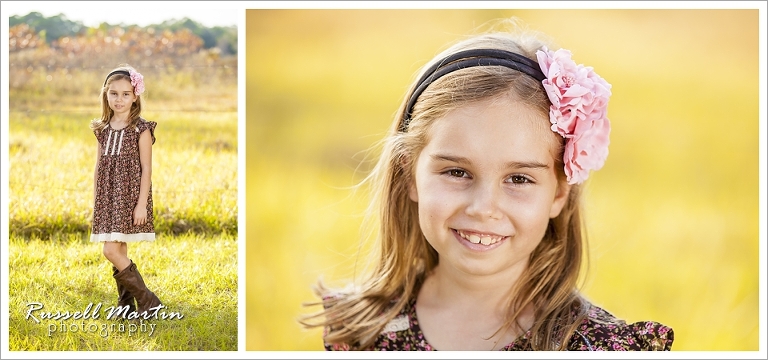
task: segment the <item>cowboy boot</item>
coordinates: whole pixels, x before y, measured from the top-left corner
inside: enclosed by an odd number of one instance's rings
[[[162,304],[161,303],[158,297],[146,287],[144,281],[137,268],[136,264],[132,260],[130,265],[115,275],[115,279],[121,284],[135,297],[137,304],[137,309],[136,311],[140,317],[146,313],[152,308]]]
[[[133,295],[116,279],[118,295],[119,295],[118,300],[117,306],[122,308],[127,306],[127,311],[121,312],[127,315],[135,311],[136,311],[135,299]],[[112,267],[113,273],[113,278],[120,272],[115,266]]]

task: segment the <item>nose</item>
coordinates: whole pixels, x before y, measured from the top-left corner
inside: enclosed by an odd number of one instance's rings
[[[474,185],[470,194],[471,198],[468,205],[465,210],[467,215],[481,219],[500,219],[502,212],[499,206],[500,192],[500,185],[489,181],[482,182],[478,181]]]

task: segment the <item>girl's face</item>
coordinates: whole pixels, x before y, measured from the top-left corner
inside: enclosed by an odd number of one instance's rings
[[[427,240],[438,253],[440,269],[466,275],[519,274],[527,265],[529,256],[543,238],[550,218],[556,217],[564,206],[570,187],[564,182],[559,185],[554,158],[556,135],[548,128],[549,120],[521,103],[511,99],[498,97],[465,105],[450,112],[432,124],[428,136],[428,142],[416,160],[414,179],[410,187],[410,198],[418,204],[420,226]]]
[[[107,99],[110,108],[114,111],[115,115],[124,115],[129,113],[133,104],[137,98],[134,93],[134,89],[129,80],[125,79],[113,80],[108,86],[107,91]]]

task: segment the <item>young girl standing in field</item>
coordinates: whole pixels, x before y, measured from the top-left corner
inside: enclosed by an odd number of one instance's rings
[[[392,125],[381,156],[369,179],[376,200],[370,208],[378,226],[378,249],[370,276],[359,285],[343,290],[329,290],[321,284],[316,288],[325,310],[301,320],[306,327],[323,326],[326,350],[671,350],[673,329],[654,321],[627,323],[588,301],[576,288],[587,239],[582,232],[581,185],[592,171],[602,168],[608,152],[610,126],[606,110],[612,87],[589,67],[575,64],[568,49],[553,51],[534,35],[523,32],[493,32],[468,38],[447,49],[427,64],[409,90]]]
[[[98,141],[96,166],[94,176],[94,209],[91,242],[103,242],[103,254],[112,264],[113,276],[117,283],[118,297],[118,306],[127,307],[129,314],[135,311],[140,316],[145,312],[161,304],[157,296],[147,288],[137,267],[128,256],[127,242],[155,241],[151,180],[152,166],[152,146],[155,141],[154,130],[157,123],[140,118],[142,108],[141,95],[144,91],[143,76],[130,66],[125,65],[115,69],[106,76],[101,92],[102,117],[91,122],[91,127]]]

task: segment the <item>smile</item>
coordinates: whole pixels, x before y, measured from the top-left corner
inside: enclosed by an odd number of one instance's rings
[[[506,236],[494,235],[490,234],[486,234],[471,232],[467,232],[460,230],[456,229],[455,231],[463,238],[474,244],[492,245],[506,238]]]

